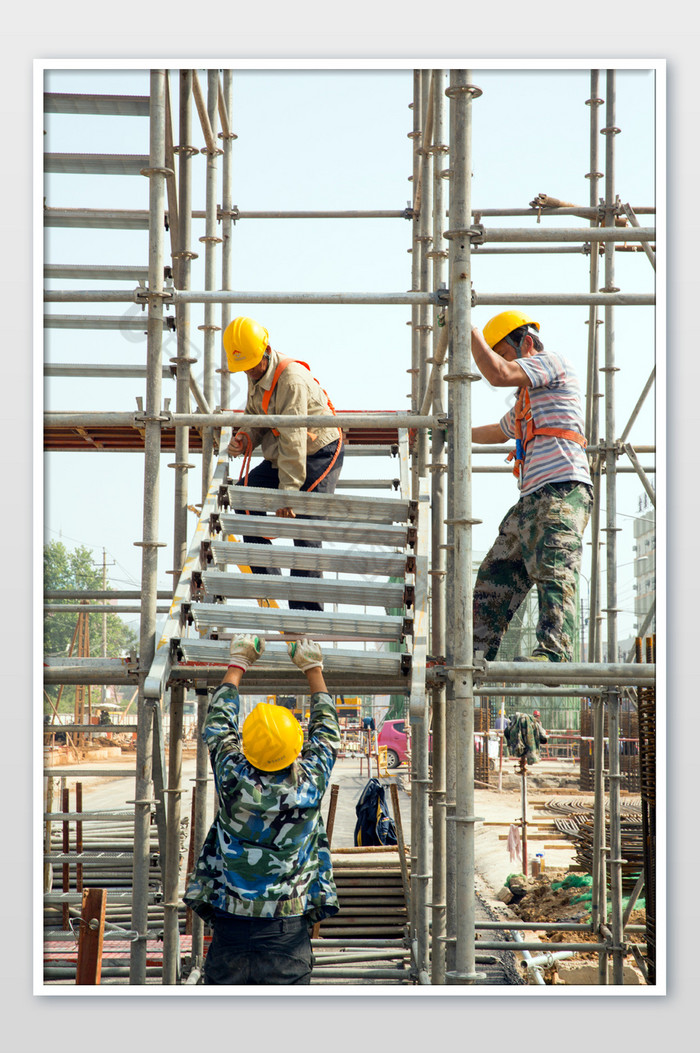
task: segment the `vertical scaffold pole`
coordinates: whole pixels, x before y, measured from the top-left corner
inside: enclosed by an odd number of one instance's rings
[[[222,129],[221,134],[223,145],[222,174],[222,289],[232,289],[233,251],[232,235],[233,229],[232,215],[233,205],[233,141],[237,138],[231,128],[233,103],[232,71],[228,69],[223,72],[222,107]],[[221,345],[220,352],[221,373],[220,394],[220,407],[231,408],[231,385],[225,353]],[[231,319],[232,313],[232,305],[226,303],[221,306],[221,332],[225,330]]]
[[[422,70],[421,75],[421,112],[423,120],[420,142],[419,213],[418,225],[419,291],[429,291],[431,272],[429,254],[433,238],[433,193],[431,144],[433,121],[432,103],[433,91],[431,70]],[[418,310],[418,349],[417,400],[414,412],[418,411],[422,405],[427,383],[432,326],[431,309],[428,304],[421,304]],[[418,475],[422,478],[426,473],[428,438],[426,429],[419,429],[416,437],[418,469]]]
[[[610,927],[612,934],[612,984],[619,986],[623,985],[624,954],[622,950],[623,937],[622,906],[622,882],[621,805],[620,784],[622,777],[620,759],[620,698],[618,689],[612,688],[607,691],[606,698],[609,723],[609,744],[610,760],[609,764],[610,800],[610,851],[609,866],[610,870],[611,912]]]
[[[614,376],[617,370],[615,363],[615,308],[607,305],[604,309],[605,317],[605,431],[606,495],[606,570],[607,662],[617,663],[617,544],[616,475],[617,459],[615,445],[615,387]],[[615,70],[608,70],[606,74],[606,127],[601,131],[606,137],[605,186],[605,227],[615,227],[615,135],[620,131],[615,126]],[[613,293],[619,291],[615,286],[614,242],[605,242],[605,293]]]
[[[412,758],[412,895],[411,899],[416,953],[416,964],[419,975],[427,975],[429,963],[428,884],[430,879],[429,828],[429,716],[427,696],[424,691],[418,705],[412,693],[410,713]],[[430,70],[421,70],[417,89],[420,97],[421,131],[419,141],[419,183],[415,198],[415,206],[418,213],[418,230],[414,251],[418,257],[418,284],[421,291],[426,291],[430,278],[428,251],[432,238],[432,194],[431,159],[428,148],[431,135]],[[428,305],[421,305],[418,310],[418,374],[413,374],[414,382],[412,388],[416,395],[415,412],[420,410],[426,386],[431,322]],[[418,486],[413,499],[427,499],[426,463],[427,459],[427,433],[420,428],[417,437],[417,474],[413,477]],[[423,523],[427,526],[427,516],[422,512]]]
[[[449,374],[454,387],[452,420],[454,468],[453,534],[454,544],[454,657],[452,671],[454,679],[454,707],[456,735],[450,746],[456,753],[455,822],[456,828],[455,890],[455,966],[446,975],[447,983],[472,984],[479,978],[475,971],[474,814],[474,723],[472,577],[471,382],[475,377],[471,371],[471,157],[472,99],[482,93],[470,83],[469,70],[451,70],[448,94],[454,114],[452,129],[454,136],[449,212],[452,243],[450,278],[450,309],[452,316],[452,340]]]
[[[143,540],[138,543],[142,548],[142,564],[138,719],[135,799],[132,928],[139,934],[133,945],[130,963],[130,982],[135,985],[145,983],[148,917],[148,882],[151,812],[153,801],[153,773],[154,705],[160,705],[160,700],[146,699],[144,686],[155,652],[157,585],[157,549],[162,545],[156,540],[158,524],[161,438],[161,408],[164,246],[163,223],[165,191],[165,70],[152,70],[150,77],[150,149],[149,168],[145,171],[149,178],[149,280],[147,344],[147,373],[145,422]]]
[[[216,133],[218,114],[219,70],[210,68],[208,75],[207,110],[212,139],[205,148],[207,160],[206,173],[206,208],[205,235],[200,239],[205,245],[205,289],[212,292],[216,287],[216,268],[217,256],[216,247],[222,240],[217,233],[217,199],[218,157],[223,151],[216,146]],[[216,321],[217,304],[206,302],[204,312],[204,360],[203,393],[209,407],[214,407],[214,367],[216,335],[221,331]],[[205,427],[202,438],[202,502],[206,499],[210,484],[213,467],[213,430]]]
[[[209,696],[206,689],[197,689],[197,736],[194,816],[192,838],[192,853],[195,866],[206,836],[207,818],[207,805],[209,761],[208,750],[203,738],[203,730],[208,708]],[[197,913],[192,913],[191,962],[193,968],[200,968],[203,962],[204,934],[204,921]]]
[[[456,838],[455,811],[456,781],[456,754],[453,746],[456,735],[454,689],[454,681],[449,675],[445,687],[445,814],[446,818],[445,841],[445,904],[445,971],[455,971],[455,909]],[[450,426],[447,430],[447,480],[445,535],[445,590],[446,612],[445,657],[447,671],[452,670],[455,660],[454,608],[455,600],[454,503],[456,462],[454,429]],[[448,174],[450,189],[454,180],[454,165],[456,134],[455,127],[456,115],[454,106],[450,105],[448,112],[449,161]],[[448,333],[448,364],[452,366],[454,337],[453,313],[451,303],[447,313]],[[450,382],[447,386],[448,420],[454,420],[454,384]],[[453,266],[454,244],[451,239],[448,243],[448,269],[451,276]],[[448,198],[451,205],[451,189]]]
[[[433,805],[432,836],[433,846],[431,979],[433,985],[445,984],[446,880],[446,788],[445,755],[446,750],[445,719],[446,690],[444,682],[432,690],[433,765]],[[433,656],[445,656],[445,622],[446,618],[444,524],[445,514],[445,438],[442,429],[434,429],[431,446],[431,507],[432,527],[431,550],[431,646]],[[447,253],[443,236],[446,220],[444,184],[441,159],[449,148],[443,143],[446,113],[445,70],[433,70],[433,245],[431,253],[432,262],[433,288],[438,289],[445,283],[447,272]],[[442,367],[435,360],[439,339],[445,328],[444,311],[436,306],[433,310],[433,412],[435,416],[444,415]]]
[[[176,288],[183,290],[190,289],[191,260],[195,255],[190,251],[192,202],[191,160],[195,149],[190,145],[192,134],[192,70],[180,71],[179,86],[179,136],[178,159],[179,232],[180,237],[174,269]],[[187,553],[187,515],[189,456],[189,428],[183,427],[175,429],[175,465],[173,591],[177,587]],[[176,365],[176,404],[178,413],[188,413],[190,408],[190,367],[194,360],[191,356],[190,321],[191,305],[186,302],[176,305],[177,345],[177,357],[171,361]]]
[[[181,974],[181,961],[179,931],[179,909],[180,849],[182,753],[183,722],[185,690],[183,685],[174,685],[171,689],[169,733],[169,754],[167,802],[167,829],[164,892],[163,966],[162,985],[174,985],[179,982]]]
[[[173,985],[179,982],[181,974],[179,927],[180,835],[182,792],[182,741],[185,692],[182,686],[172,686],[170,706],[166,860],[164,888],[163,985]],[[179,77],[179,126],[178,167],[179,242],[174,263],[175,286],[180,289],[190,289],[191,260],[196,256],[190,250],[192,206],[192,157],[196,150],[191,144],[192,132],[192,70],[181,70]],[[176,429],[175,442],[174,548],[173,589],[177,587],[187,553],[187,511],[189,458],[189,428]],[[191,356],[190,304],[177,304],[177,357],[173,361],[176,366],[176,403],[178,412],[187,413],[190,407],[190,367],[194,360]]]
[[[413,126],[410,136],[413,146],[412,186],[412,204],[411,287],[414,292],[420,289],[420,185],[421,163],[421,144],[423,117],[422,112],[422,70],[413,70],[413,97],[412,106]],[[420,389],[419,385],[420,365],[420,339],[419,335],[420,309],[417,304],[411,307],[411,365],[409,370],[411,395],[410,400],[412,413],[417,413],[420,405]],[[411,493],[414,500],[418,495],[419,457],[414,455],[411,464]],[[416,844],[412,830],[411,841],[412,847]]]

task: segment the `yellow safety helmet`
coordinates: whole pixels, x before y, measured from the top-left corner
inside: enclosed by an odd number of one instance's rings
[[[232,320],[226,328],[223,334],[223,345],[226,353],[229,372],[245,371],[251,369],[260,363],[269,344],[269,332],[253,319],[245,316],[240,316]]]
[[[244,722],[242,730],[242,750],[249,763],[260,770],[271,772],[281,770],[291,765],[299,754],[303,744],[303,731],[298,721],[290,711],[282,706],[265,703],[258,703],[254,710],[250,713]]]
[[[483,328],[483,335],[486,342],[492,349],[515,329],[525,325],[534,326],[539,332],[540,324],[521,312],[517,311],[506,311],[500,313],[489,320]]]

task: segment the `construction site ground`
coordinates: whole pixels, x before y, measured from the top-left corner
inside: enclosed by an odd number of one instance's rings
[[[576,761],[543,759],[527,776],[528,860],[542,852],[546,867],[542,876],[525,880],[526,894],[519,902],[506,904],[500,896],[509,877],[522,871],[521,860],[509,853],[508,835],[512,825],[518,825],[521,817],[521,780],[515,759],[508,758],[490,774],[490,787],[475,787],[475,813],[480,819],[475,828],[477,920],[513,921],[512,930],[518,930],[518,921],[580,922],[589,920],[585,903],[570,902],[581,889],[551,889],[577,866],[575,843],[557,832],[549,806],[554,802],[582,804],[594,797],[580,792]],[[127,749],[123,753],[107,738],[77,760],[73,760],[67,784],[70,789],[79,780],[75,769],[103,767],[111,772],[106,779],[87,777],[82,781],[84,810],[118,808],[133,798],[133,776],[125,774],[124,779],[112,774],[120,768],[133,771],[134,753]],[[368,778],[367,759],[356,756],[338,758],[331,781],[339,786],[332,841],[334,850],[353,847],[356,818],[355,805]],[[477,971],[483,974],[482,983],[509,985],[529,982],[523,956],[514,952],[509,929],[503,935],[509,949],[502,954],[478,953]],[[582,953],[547,970],[546,981],[552,984],[597,984],[597,954]],[[397,784],[402,831],[406,844],[410,843],[411,799],[408,769],[403,765],[390,774],[381,776],[391,811],[390,783]],[[182,816],[188,815],[195,770],[194,748],[184,752],[182,784],[187,789],[182,802]],[[527,930],[524,939],[552,942],[592,942],[592,935]],[[643,984],[643,976],[631,963],[625,967],[625,984]],[[359,984],[403,983],[369,978],[343,982]],[[500,937],[493,930],[482,930],[478,935],[486,941]],[[632,913],[631,922],[643,925],[644,910]],[[60,779],[62,765],[57,763],[51,770]],[[643,934],[633,934],[631,938],[643,943]],[[312,983],[323,984],[329,981],[315,978]],[[378,775],[374,761],[371,775]],[[429,888],[428,903],[433,899]],[[121,982],[104,979],[103,983]]]

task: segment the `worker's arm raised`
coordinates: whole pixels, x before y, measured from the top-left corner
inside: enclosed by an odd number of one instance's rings
[[[477,328],[472,328],[471,335],[471,347],[474,360],[480,372],[491,385],[497,387],[531,387],[531,382],[526,373],[516,361],[510,361],[493,351],[486,342],[481,332]]]

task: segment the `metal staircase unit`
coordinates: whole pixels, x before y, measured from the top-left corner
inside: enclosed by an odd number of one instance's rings
[[[284,495],[298,518],[286,519],[257,513],[273,512],[281,499],[276,491],[233,485],[227,453],[219,457],[145,689],[151,697],[161,697],[169,683],[218,683],[227,664],[230,638],[239,632],[257,632],[269,642],[264,654],[242,681],[241,692],[306,690],[306,680],[288,659],[285,637],[307,635],[334,645],[324,647],[324,671],[329,689],[346,690],[348,684],[361,693],[410,693],[425,686],[415,684],[412,675],[413,625],[424,612],[416,610],[416,593],[425,594],[426,587],[416,589],[417,573],[424,582],[428,566],[418,561],[418,504],[399,495],[394,499],[307,493]],[[291,577],[284,573],[251,573],[250,568],[319,570],[336,578]],[[286,610],[277,603],[316,601],[333,607],[322,611]],[[247,544],[237,538],[260,531],[276,538],[271,544]],[[322,549],[299,548],[288,543],[297,538],[322,540]],[[228,434],[224,429],[219,444],[224,451],[228,444]],[[389,643],[398,647],[393,653],[384,649]]]

